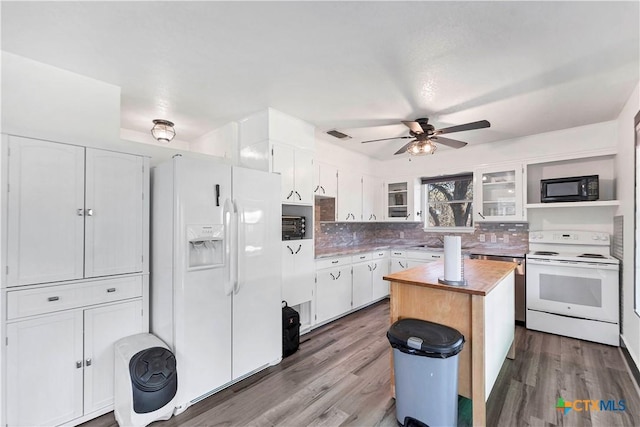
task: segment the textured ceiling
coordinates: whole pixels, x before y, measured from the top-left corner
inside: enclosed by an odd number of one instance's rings
[[[346,142],[324,135],[328,141],[386,160],[407,141],[399,140],[360,145],[361,140],[407,135],[407,129],[398,121],[428,116],[436,128],[487,119],[492,128],[452,134],[453,138],[476,144],[615,119],[639,80],[639,2],[337,2],[12,2],[1,1],[2,49],[122,87],[122,128],[148,133],[153,118],[174,120],[179,139],[190,141],[222,125],[270,106],[314,124],[320,133],[334,128],[354,136]]]

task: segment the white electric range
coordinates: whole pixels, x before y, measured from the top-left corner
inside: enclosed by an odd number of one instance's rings
[[[610,255],[610,238],[608,233],[581,231],[529,231],[529,252],[526,256],[527,317],[526,322],[527,328],[611,345],[619,345],[619,260]]]

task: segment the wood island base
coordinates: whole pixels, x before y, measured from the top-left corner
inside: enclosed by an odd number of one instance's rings
[[[414,318],[447,325],[460,331],[465,336],[465,344],[459,356],[458,394],[471,399],[473,403],[473,426],[486,425],[486,401],[506,357],[515,358],[513,342],[515,333],[514,290],[514,263],[482,260],[465,260],[465,277],[470,285],[461,287],[439,284],[437,278],[443,276],[443,261],[432,263],[389,275],[384,278],[391,281],[390,306],[391,323],[404,318]],[[393,374],[393,355],[392,351],[391,381],[392,392],[395,397]]]

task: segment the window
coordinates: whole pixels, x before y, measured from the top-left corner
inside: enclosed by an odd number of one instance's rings
[[[472,205],[473,193],[473,173],[433,178],[422,178],[422,192],[424,219],[424,227],[431,229],[471,228],[473,224],[473,209]]]

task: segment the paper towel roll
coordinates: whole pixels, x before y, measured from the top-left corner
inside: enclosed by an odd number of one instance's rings
[[[462,264],[461,241],[461,236],[444,236],[444,279],[448,281],[460,281],[463,279],[462,274]]]

